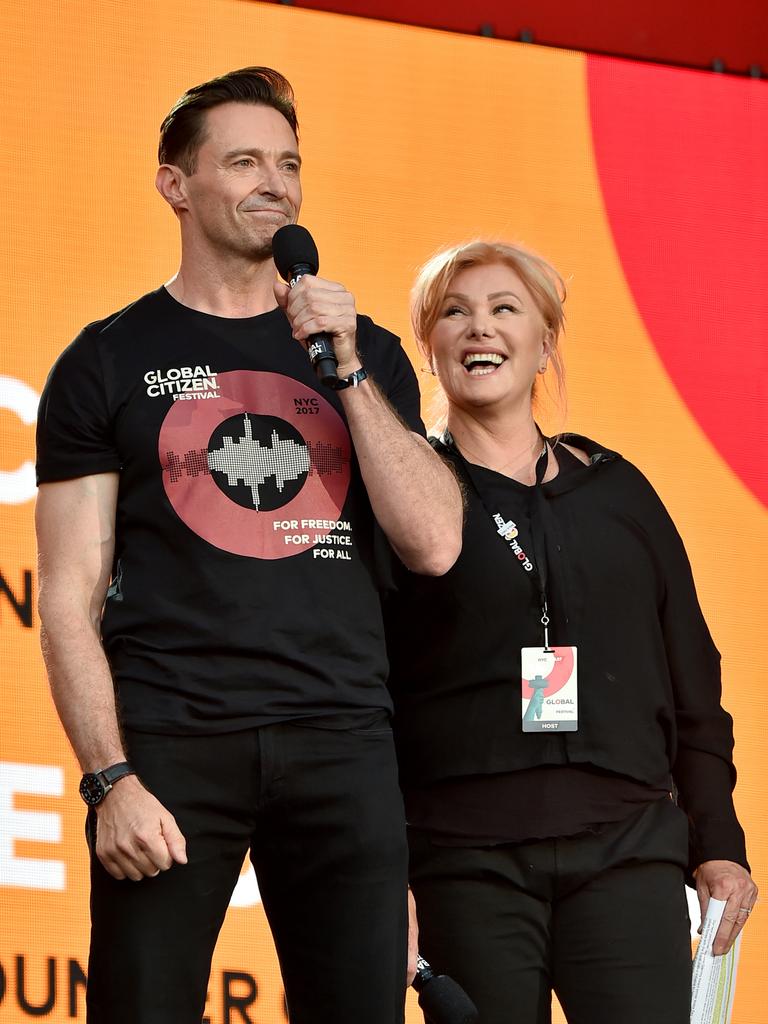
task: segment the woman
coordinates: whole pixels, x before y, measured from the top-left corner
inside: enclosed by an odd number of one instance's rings
[[[553,987],[570,1022],[582,1024],[689,1024],[691,939],[683,881],[693,872],[703,908],[711,895],[728,901],[715,952],[725,951],[746,921],[758,894],[748,871],[743,834],[733,810],[732,720],[720,706],[719,658],[701,614],[683,544],[656,493],[636,468],[602,444],[574,434],[544,439],[533,417],[534,382],[551,367],[563,379],[557,343],[563,322],[562,281],[547,263],[529,252],[504,244],[475,242],[445,251],[428,262],[416,280],[412,312],[417,339],[447,399],[447,428],[434,443],[459,473],[468,496],[464,548],[453,570],[437,580],[402,573],[387,609],[400,762],[411,840],[411,883],[419,919],[421,953],[464,986],[477,1005],[483,1024],[540,1024],[549,1020]]]

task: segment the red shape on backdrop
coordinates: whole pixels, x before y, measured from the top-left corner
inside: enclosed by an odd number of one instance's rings
[[[768,477],[765,446],[768,436],[768,83],[593,57],[587,59],[589,101],[595,157],[605,206],[620,261],[642,319],[669,374],[687,406],[716,449],[749,489],[768,506]]]

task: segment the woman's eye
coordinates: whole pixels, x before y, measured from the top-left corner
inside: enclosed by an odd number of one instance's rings
[[[508,303],[501,303],[494,308],[494,313],[501,312],[501,311],[514,313],[518,311],[517,307],[512,304]]]
[[[451,306],[446,308],[443,316],[447,317],[459,315],[464,311],[460,307],[456,306]]]

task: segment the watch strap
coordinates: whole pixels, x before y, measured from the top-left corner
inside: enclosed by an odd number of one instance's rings
[[[94,773],[104,781],[106,790],[110,789],[114,784],[126,775],[135,774],[135,772],[127,761],[122,761]]]
[[[345,378],[339,378],[334,382],[332,386],[334,390],[343,390],[351,387],[355,388],[359,386],[362,382],[369,377],[365,369],[361,367]]]

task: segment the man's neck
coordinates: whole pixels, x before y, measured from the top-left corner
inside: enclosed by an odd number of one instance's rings
[[[182,304],[198,311],[225,318],[242,318],[254,316],[273,310],[277,304],[273,289],[276,273],[272,259],[257,262],[235,259],[224,262],[220,260],[187,260],[183,258],[178,273],[164,285],[172,297]]]

